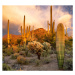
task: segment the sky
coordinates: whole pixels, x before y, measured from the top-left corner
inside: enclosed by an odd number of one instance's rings
[[[50,24],[50,6],[48,5],[43,6],[41,5],[36,6],[36,5],[34,6],[30,5],[32,6],[24,5],[26,6],[21,5],[21,6],[16,5],[18,6],[12,5],[10,5],[6,6],[8,5],[3,5],[2,8],[2,25],[3,35],[7,34],[7,28],[8,18],[9,20],[9,33],[12,34],[19,35],[21,34],[21,30],[20,27],[23,26],[24,14],[25,16],[25,23],[26,27],[30,25],[31,27],[31,31],[33,26],[34,26],[34,30],[39,28],[43,28],[47,30],[47,22],[48,20]],[[65,29],[66,29],[67,26],[67,31],[69,36],[73,36],[73,6],[68,5],[62,6],[54,6],[56,5],[52,6],[52,18],[53,22],[55,19],[55,31],[57,30],[57,26],[60,22],[61,23],[63,24]]]

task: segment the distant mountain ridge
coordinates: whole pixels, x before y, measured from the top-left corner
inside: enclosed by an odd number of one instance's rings
[[[45,35],[46,33],[47,35],[47,31],[46,30],[42,28],[37,28],[39,29],[34,30],[34,37],[36,40],[38,36],[39,40],[40,38],[43,39]],[[10,39],[11,37],[13,41],[17,41],[16,40],[21,38],[21,35],[18,35],[10,34]],[[7,34],[3,36],[3,39],[7,39]],[[69,38],[65,36],[65,39],[67,39]],[[32,33],[32,31],[29,32]]]

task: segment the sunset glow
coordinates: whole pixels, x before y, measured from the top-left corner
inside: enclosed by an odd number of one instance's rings
[[[7,34],[7,22],[9,18],[9,22],[10,34],[14,34],[19,35],[20,33],[20,26],[23,26],[23,18],[25,14],[26,20],[26,26],[30,26],[29,25],[33,26],[34,24],[34,30],[39,28],[43,28],[47,30],[47,21],[51,22],[50,21],[50,6],[5,6],[1,7],[3,8],[2,12],[3,26],[3,35]],[[63,23],[64,27],[66,25],[68,29],[68,35],[71,36],[72,36],[73,32],[72,33],[73,29],[73,22],[72,24],[73,18],[73,12],[72,14],[73,7],[71,6],[53,6],[53,11],[52,9],[53,13],[52,15],[53,17],[53,22],[55,19],[55,31],[57,28],[58,23]]]

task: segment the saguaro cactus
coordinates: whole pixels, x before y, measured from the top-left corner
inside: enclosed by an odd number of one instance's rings
[[[32,42],[34,39],[34,27],[33,25],[32,36]]]
[[[8,37],[7,35],[8,44],[8,47],[10,47],[9,42],[10,44],[9,32],[9,21],[8,19],[8,22],[7,31],[8,29],[7,33]]]
[[[48,29],[48,35],[49,33],[49,21],[47,21]]]
[[[54,19],[53,26],[53,35],[55,32],[54,28],[55,26],[55,21]]]
[[[21,36],[23,37],[22,29],[22,25],[21,28]]]
[[[52,5],[50,8],[50,32],[52,35]]]
[[[26,42],[26,38],[25,33],[26,35],[25,30],[25,14],[24,16],[24,36],[23,34],[24,42],[24,47],[25,49]]]
[[[62,23],[59,23],[57,27],[57,31],[56,40],[56,45],[57,55],[58,65],[59,69],[63,69],[64,57],[65,44],[65,38],[64,27]]]

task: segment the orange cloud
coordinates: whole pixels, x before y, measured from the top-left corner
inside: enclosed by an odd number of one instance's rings
[[[46,9],[42,10],[39,5],[37,8],[36,6],[17,6],[13,5],[15,6],[3,6],[3,10],[2,14],[3,20],[7,22],[8,18],[10,23],[14,23],[14,24],[19,26],[18,31],[19,33],[20,31],[20,26],[23,26],[23,18],[25,14],[26,20],[25,22],[26,26],[30,26],[29,25],[33,26],[34,24],[35,29],[39,28],[43,28],[47,30],[47,21],[49,20],[50,22],[50,9],[49,5]],[[53,7],[53,20],[55,20],[55,30],[57,27],[58,23],[61,23],[59,22],[63,23],[64,27],[65,25],[69,28],[71,28],[72,20],[71,22],[72,16],[73,15],[71,15],[67,12],[65,10],[65,12],[61,9],[64,9],[59,6],[57,9],[54,5]]]

